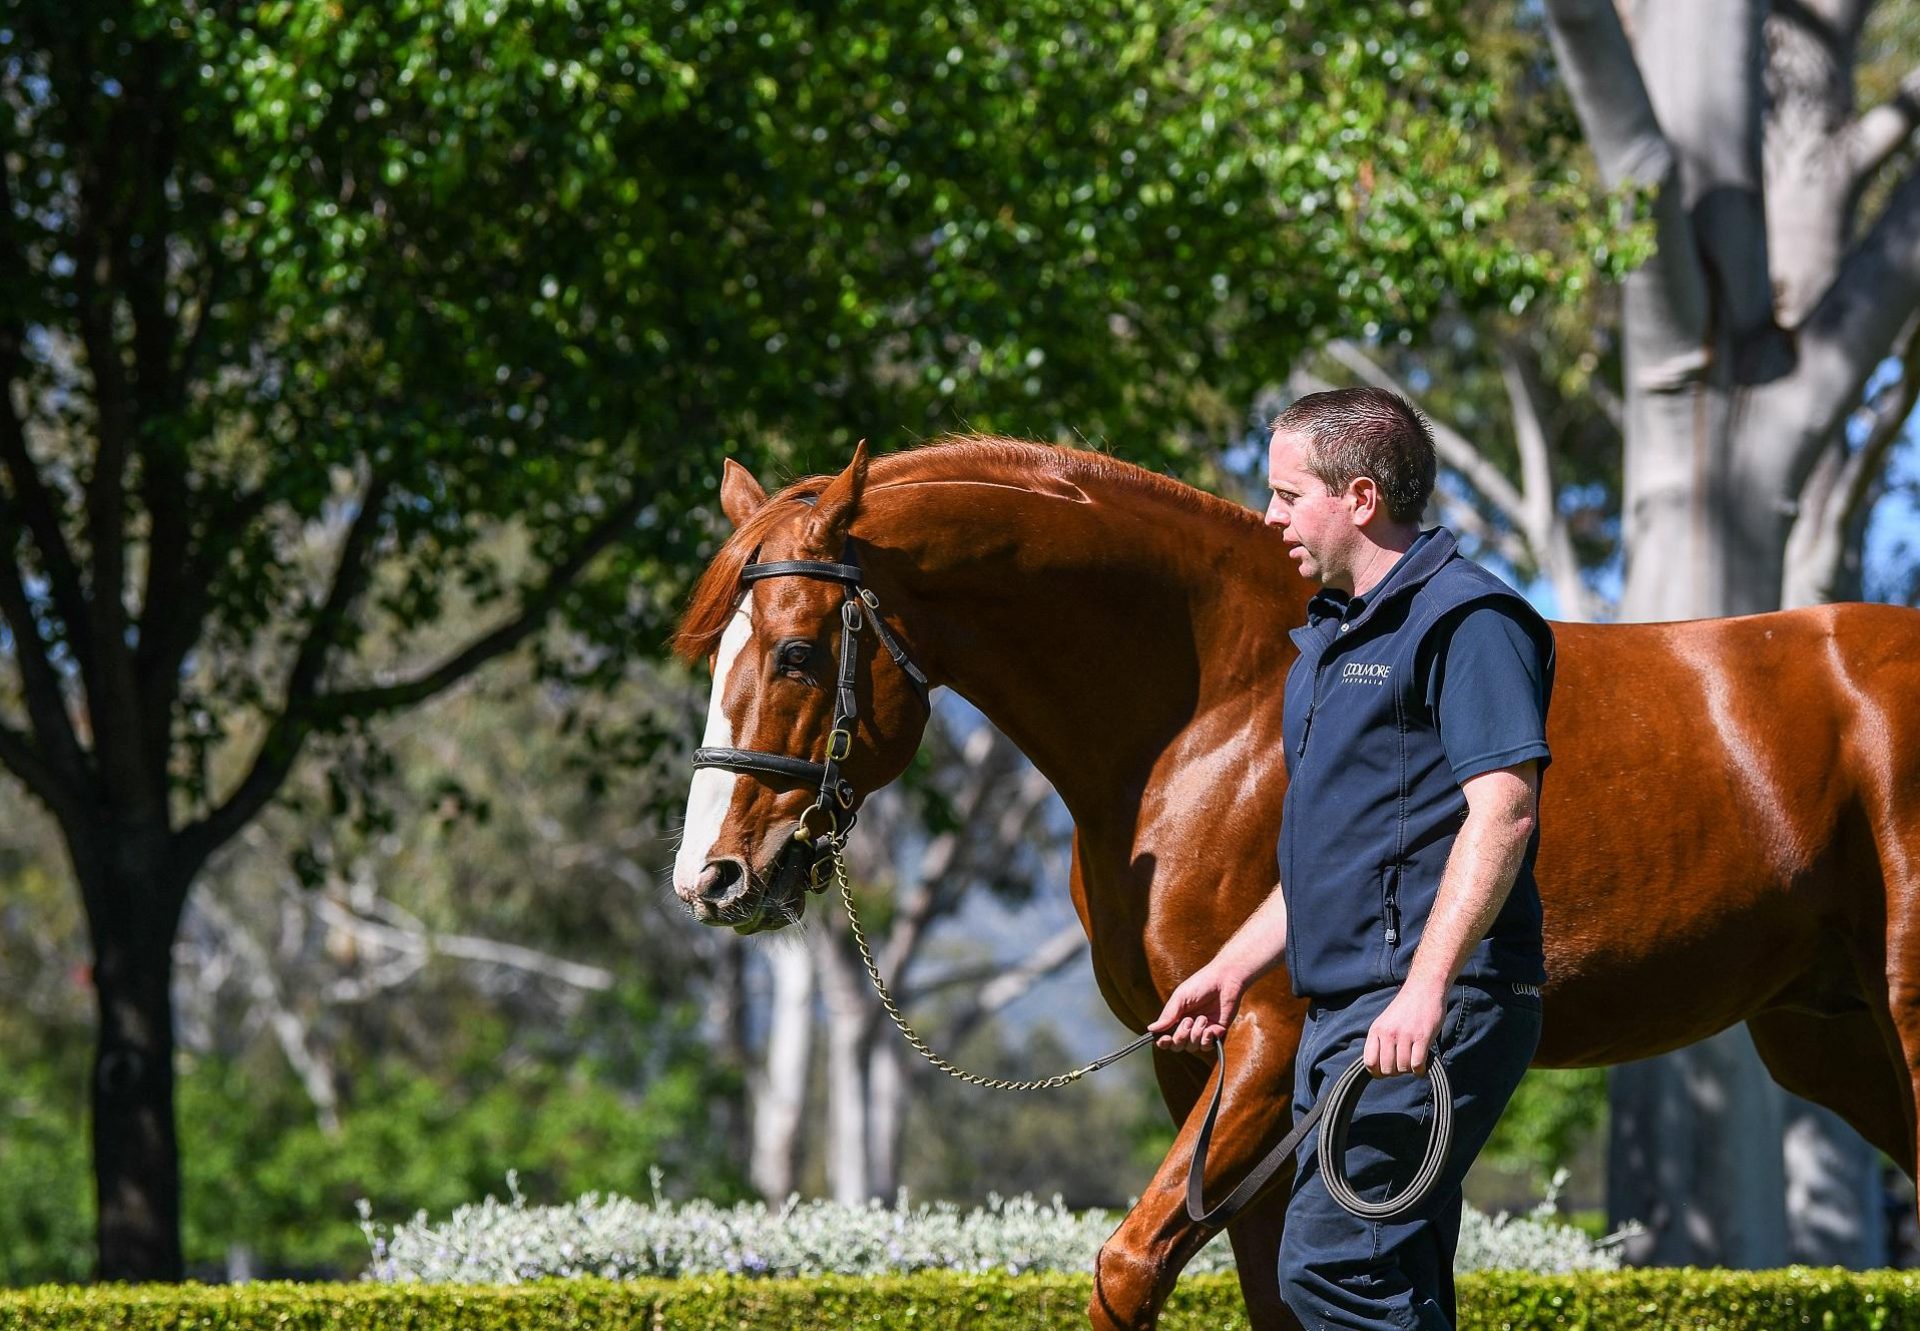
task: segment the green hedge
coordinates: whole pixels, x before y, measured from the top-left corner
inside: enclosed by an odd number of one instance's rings
[[[362,1284],[344,1285],[262,1283],[242,1286],[51,1287],[0,1293],[0,1331],[428,1331],[456,1327],[467,1331],[789,1331],[793,1328],[910,1328],[914,1331],[1081,1331],[1091,1283],[1087,1275],[979,1276],[923,1273],[904,1277],[824,1277],[808,1281],[716,1278],[614,1282],[585,1279],[503,1287]],[[1834,1331],[1920,1331],[1920,1273],[1797,1268],[1766,1272],[1647,1270],[1546,1277],[1517,1273],[1472,1273],[1459,1278],[1460,1331],[1566,1328],[1581,1331],[1769,1331],[1802,1326]],[[1160,1321],[1165,1331],[1216,1331],[1247,1326],[1237,1286],[1229,1275],[1182,1279]]]

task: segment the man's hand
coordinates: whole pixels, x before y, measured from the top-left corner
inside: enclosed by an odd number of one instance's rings
[[[1367,1036],[1364,1057],[1369,1072],[1377,1078],[1408,1073],[1425,1074],[1445,1016],[1445,991],[1405,985],[1373,1024]]]
[[[1231,967],[1224,967],[1217,958],[1181,984],[1170,997],[1160,1016],[1147,1029],[1161,1034],[1155,1045],[1161,1049],[1186,1050],[1211,1046],[1223,1036],[1237,1008],[1245,982]]]

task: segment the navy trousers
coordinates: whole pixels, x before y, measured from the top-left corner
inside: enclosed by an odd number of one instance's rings
[[[1455,1139],[1435,1189],[1412,1214],[1387,1222],[1361,1220],[1337,1204],[1326,1191],[1317,1160],[1319,1127],[1297,1148],[1295,1185],[1287,1211],[1279,1261],[1282,1295],[1308,1331],[1337,1328],[1347,1331],[1451,1331],[1456,1321],[1453,1267],[1463,1204],[1461,1185],[1538,1047],[1542,1002],[1536,994],[1512,987],[1457,982],[1450,990],[1438,1045],[1451,1083]],[[1344,1169],[1360,1198],[1377,1202],[1404,1189],[1416,1172],[1426,1148],[1431,1118],[1431,1083],[1423,1073],[1367,1081],[1354,1112]],[[1364,1050],[1368,1030],[1399,990],[1389,987],[1310,1006],[1296,1061],[1293,1113],[1297,1121]]]

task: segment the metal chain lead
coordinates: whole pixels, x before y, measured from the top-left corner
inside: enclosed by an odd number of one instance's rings
[[[934,1053],[905,1020],[878,970],[855,910],[849,876],[838,844],[833,844],[829,852],[834,874],[863,964],[887,1014],[911,1047],[936,1068],[957,1080],[988,1089],[1011,1091],[1028,1091],[1063,1087],[1153,1042],[1157,1037],[1150,1031],[1129,1044],[1077,1069],[1042,1079],[1019,1081],[982,1077],[959,1068]]]

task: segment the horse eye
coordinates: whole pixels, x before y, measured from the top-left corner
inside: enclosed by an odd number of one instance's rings
[[[779,649],[778,660],[782,670],[803,670],[808,663],[811,653],[811,644],[801,641],[784,643]]]

